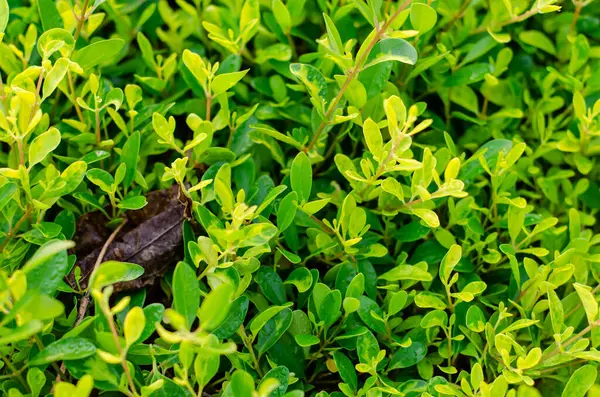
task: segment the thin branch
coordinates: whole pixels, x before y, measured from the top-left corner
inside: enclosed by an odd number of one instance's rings
[[[500,28],[516,23],[521,22],[536,14],[540,13],[540,8],[536,7],[518,16],[514,16],[510,19],[506,21],[501,22],[498,26],[492,26],[492,28]],[[489,27],[486,23],[484,25],[472,31],[471,34],[475,34],[485,32]]]
[[[23,215],[14,226],[7,235],[5,239],[0,246],[0,253],[2,252],[8,243],[11,239],[16,234],[23,223],[29,216],[31,213],[31,209],[28,208]]]
[[[339,103],[350,84],[359,73],[361,70],[363,65],[374,46],[376,45],[392,23],[413,0],[406,0],[399,8],[381,28],[377,30],[376,34],[368,45],[366,49],[356,61],[355,65],[351,69],[337,95],[330,104],[324,118],[310,142],[303,150],[305,152],[309,152],[315,145],[318,141],[326,126],[329,125]]]

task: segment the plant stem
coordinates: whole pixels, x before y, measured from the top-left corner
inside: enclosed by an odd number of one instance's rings
[[[576,28],[576,25],[581,13],[581,11],[583,7],[582,3],[581,3],[577,1],[573,1],[574,5],[575,5],[575,9],[572,22],[569,31],[568,36],[572,36],[575,32]]]
[[[19,381],[24,387],[26,390],[30,391],[30,389],[22,374],[23,370],[17,370],[13,363],[3,355],[2,354],[1,358],[9,369],[14,373]]]
[[[76,28],[76,30],[74,36],[74,42],[76,43],[80,35],[83,25],[84,24],[86,20],[86,16],[85,16],[89,4],[89,0],[84,0],[84,3],[81,12],[79,19],[78,17],[78,22]]]
[[[34,117],[37,110],[38,110],[41,103],[40,96],[41,89],[42,85],[42,81],[44,76],[44,69],[42,65],[41,67],[40,74],[37,81],[36,86],[36,100],[34,105],[31,110],[30,115],[29,121],[33,120]]]
[[[0,253],[2,252],[12,237],[16,234],[23,223],[29,216],[31,214],[31,210],[32,209],[28,208],[23,215],[17,222],[7,235],[5,239],[0,246]]]
[[[242,338],[243,343],[248,350],[250,354],[254,364],[254,367],[261,379],[264,375],[263,371],[261,370],[259,361],[256,355],[252,346],[252,342],[245,332],[245,328],[242,324],[240,327],[240,335]]]
[[[101,136],[100,123],[100,112],[98,108],[95,108],[95,132],[96,142],[97,146],[99,146],[102,140]]]
[[[569,318],[570,316],[580,308],[582,307],[582,303],[580,302],[579,304],[575,306],[572,310],[565,314],[565,319]],[[597,284],[591,291],[592,295],[595,295],[600,289],[600,284]]]
[[[120,355],[121,359],[121,365],[127,378],[131,392],[134,397],[138,395],[136,390],[135,385],[127,364],[126,356],[126,352],[121,346],[115,324],[113,316],[109,309],[103,306],[103,311],[106,318],[118,351]]]
[[[592,330],[596,326],[600,325],[600,320],[597,320],[589,325],[580,332],[572,337],[566,341],[562,347],[566,348],[573,343],[577,341],[586,334]],[[557,354],[561,353],[561,349],[559,349],[557,344],[557,348],[550,352],[546,357],[542,357],[541,362],[549,359]]]
[[[540,8],[534,7],[528,11],[518,16],[514,16],[510,19],[501,23],[497,26],[494,26],[490,28],[501,28],[511,24],[521,22],[536,14],[540,12]],[[484,25],[474,30],[470,33],[475,34],[485,32],[490,26]]]
[[[292,51],[292,59],[298,59],[296,47],[292,37],[290,34],[291,33],[286,33],[286,36],[288,40],[289,45]]]
[[[76,92],[75,89],[74,80],[71,74],[70,70],[68,71],[67,72],[67,78],[69,86],[69,89],[71,93],[71,101],[73,104],[75,108],[78,117],[81,123],[85,123],[85,120],[82,112],[77,102]]]
[[[67,380],[67,376],[66,375],[63,371],[55,362],[50,363],[57,373],[57,379],[58,381]],[[36,335],[34,337],[35,342],[41,352],[45,347],[42,342],[40,338]]]
[[[17,139],[17,146],[19,154],[19,159],[20,165],[25,166],[24,150],[23,145],[23,139],[24,138],[20,137],[18,138]]]
[[[212,95],[208,94],[206,94],[206,121],[210,121],[211,120],[211,116],[212,98],[213,100]]]
[[[453,351],[452,346],[452,342],[451,327],[448,327],[447,338],[448,344],[447,342],[448,348],[448,353],[447,364],[449,368],[452,367],[452,355]],[[452,374],[448,374],[449,380],[450,382],[451,380]]]
[[[454,24],[457,20],[463,17],[466,10],[472,1],[473,0],[465,0],[457,13],[453,15],[452,19],[451,19],[446,23],[439,24],[442,25],[438,27],[438,30],[442,28],[443,27]]]
[[[488,96],[485,96],[481,112],[481,117],[484,119],[488,118],[487,117],[487,111],[489,103],[489,99]]]
[[[344,83],[330,104],[323,120],[308,145],[302,150],[305,152],[309,152],[315,145],[318,141],[326,126],[330,123],[339,103],[350,84],[357,76],[361,70],[363,65],[371,51],[388,29],[391,24],[413,0],[406,0],[399,8],[381,28],[377,30],[375,35],[359,59],[357,59],[355,65],[350,70]]]

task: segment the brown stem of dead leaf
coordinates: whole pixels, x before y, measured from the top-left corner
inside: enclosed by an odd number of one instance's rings
[[[102,262],[103,258],[105,255],[109,247],[127,222],[127,219],[123,219],[125,220],[114,230],[106,241],[95,263],[93,270],[96,270]],[[90,302],[90,298],[89,287],[80,303],[80,305],[77,318],[73,328],[77,327],[81,322],[85,316],[88,306]],[[60,373],[63,372],[64,373],[66,369],[64,362],[60,365],[60,371],[57,377],[56,382],[60,381]]]
[[[127,219],[124,219],[122,223],[114,230],[106,241],[101,250],[96,261],[93,269],[90,275],[98,268],[102,261],[109,247],[127,222]],[[74,327],[80,324],[85,316],[90,300],[89,285],[87,291],[81,301],[77,319],[74,325]]]

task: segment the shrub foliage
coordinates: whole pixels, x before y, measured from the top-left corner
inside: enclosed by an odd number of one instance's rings
[[[151,0],[0,0],[0,394],[12,397],[48,395],[86,397],[91,395],[264,397],[417,396],[521,397],[595,395],[600,336],[598,303],[600,247],[597,219],[600,201],[597,161],[600,145],[600,2],[591,0]]]

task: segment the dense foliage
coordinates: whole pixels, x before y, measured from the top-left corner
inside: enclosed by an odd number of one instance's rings
[[[588,0],[160,0],[0,0],[0,394],[12,397],[48,395],[86,397],[90,395],[267,397],[388,396],[576,397],[600,395],[596,381],[599,361],[600,199],[600,1]]]

